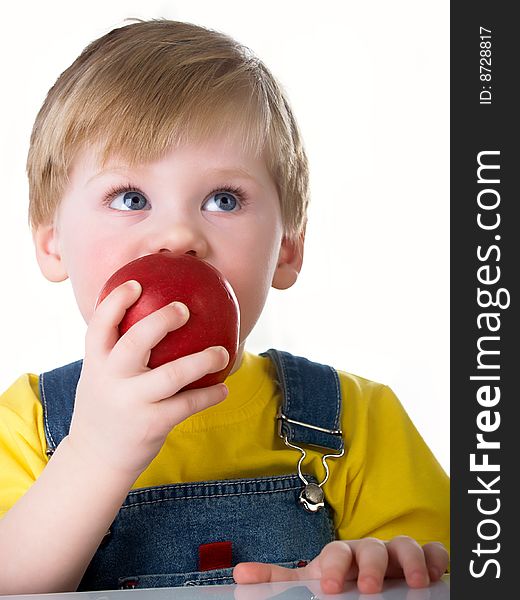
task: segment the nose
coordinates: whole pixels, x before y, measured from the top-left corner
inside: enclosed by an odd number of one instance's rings
[[[165,223],[160,232],[152,232],[149,238],[150,242],[149,252],[152,253],[169,251],[177,255],[190,254],[202,259],[207,256],[208,248],[208,243],[201,231],[191,224],[185,223]]]

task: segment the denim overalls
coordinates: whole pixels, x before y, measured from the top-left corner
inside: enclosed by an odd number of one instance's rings
[[[245,479],[175,484],[131,490],[87,569],[78,590],[97,590],[233,583],[232,566],[244,561],[270,562],[290,567],[301,566],[318,555],[322,548],[336,537],[329,506],[315,512],[308,512],[298,500],[304,484],[297,473],[284,475]],[[343,451],[343,441],[339,432],[341,401],[338,375],[334,369],[285,352],[270,350],[265,353],[275,364],[278,382],[283,393],[283,405],[278,421],[279,431],[288,445],[302,443]],[[45,431],[49,457],[69,431],[77,385],[82,365],[82,360],[40,375],[39,379]],[[200,570],[200,546],[228,541],[227,548],[232,547],[232,563],[223,568]],[[304,475],[304,483],[315,481],[312,476]]]

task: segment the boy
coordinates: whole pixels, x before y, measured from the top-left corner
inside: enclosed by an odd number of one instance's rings
[[[70,278],[80,311],[88,325],[84,360],[41,375],[24,375],[1,397],[0,415],[0,593],[35,593],[82,590],[319,578],[325,593],[341,592],[345,580],[356,579],[361,592],[379,592],[384,577],[405,577],[410,587],[422,587],[439,578],[447,566],[448,523],[448,479],[387,387],[274,350],[257,357],[245,351],[245,342],[262,311],[270,286],[285,290],[295,283],[302,264],[308,190],[307,162],[297,126],[283,91],[264,65],[245,48],[221,33],[184,23],[151,20],[119,28],[92,43],[54,84],[35,122],[29,154],[30,216],[38,263],[45,277],[54,282]],[[153,312],[118,339],[117,324],[142,291],[138,282],[125,282],[94,309],[101,286],[116,269],[135,258],[155,252],[189,253],[214,265],[231,282],[240,304],[240,350],[225,385],[179,392],[188,383],[226,366],[229,357],[223,348],[212,348],[151,370],[146,367],[151,348],[170,331],[181,327],[189,318],[188,308],[177,303]],[[294,449],[309,453],[303,468]]]

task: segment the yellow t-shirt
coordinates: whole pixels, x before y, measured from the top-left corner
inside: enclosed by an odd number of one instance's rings
[[[449,546],[449,479],[417,431],[393,392],[388,387],[339,370],[343,402],[342,423],[346,452],[341,459],[329,460],[330,478],[324,487],[325,495],[334,512],[337,539],[357,539],[368,536],[389,539],[396,535],[409,535],[422,544],[431,541],[440,541]],[[287,447],[277,435],[275,416],[281,399],[274,379],[274,367],[269,359],[245,352],[241,368],[225,380],[230,392],[225,401],[187,419],[172,430],[160,452],[136,481],[134,488],[198,481],[244,478],[294,473],[300,453]],[[46,466],[47,461],[42,409],[39,399],[38,376],[27,374],[20,377],[0,398],[0,518],[27,491]],[[321,481],[324,474],[319,451],[310,450],[303,471],[313,473]]]

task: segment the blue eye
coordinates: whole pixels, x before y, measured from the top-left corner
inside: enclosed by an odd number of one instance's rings
[[[234,195],[227,191],[225,192],[212,193],[211,195],[205,203],[203,207],[205,210],[215,212],[232,212],[238,207],[240,210],[240,205],[237,199]]]
[[[125,211],[136,211],[149,210],[150,207],[146,198],[141,192],[134,190],[121,189],[115,190],[110,194],[108,206],[113,209]]]

